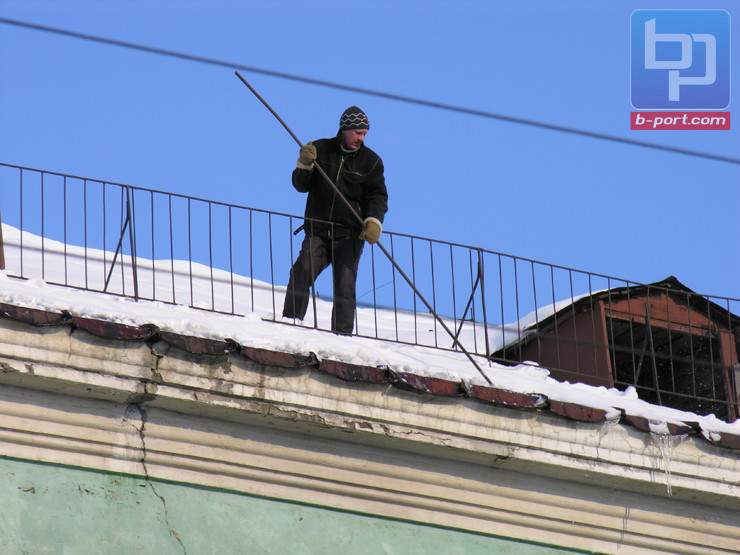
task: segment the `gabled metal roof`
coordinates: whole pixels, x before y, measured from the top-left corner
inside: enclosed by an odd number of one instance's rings
[[[645,284],[613,288],[580,297],[572,303],[560,308],[557,312],[527,327],[526,330],[536,329],[547,330],[560,318],[589,309],[595,301],[603,300],[612,302],[625,299],[641,298],[647,296],[651,291],[658,292],[663,292],[671,296],[678,297],[695,311],[709,315],[714,320],[725,324],[729,324],[734,328],[740,327],[740,316],[734,315],[726,309],[699,295],[683,284],[675,276],[670,276],[662,280],[649,284]],[[525,341],[531,341],[532,337],[528,335]]]

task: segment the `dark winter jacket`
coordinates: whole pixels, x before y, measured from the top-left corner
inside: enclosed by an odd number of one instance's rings
[[[317,152],[317,163],[335,184],[363,220],[369,217],[375,218],[382,222],[387,209],[387,190],[385,184],[382,159],[373,151],[363,144],[355,151],[348,153],[342,150],[339,134],[335,138],[320,139],[313,142]],[[346,205],[321,175],[317,169],[307,170],[295,168],[292,175],[293,187],[300,192],[307,192],[308,196],[304,215],[308,219],[316,219],[334,223],[333,236],[346,236],[354,231],[358,233],[362,228],[362,223],[357,220]],[[330,236],[332,225],[322,224],[306,220],[304,230],[309,235]]]

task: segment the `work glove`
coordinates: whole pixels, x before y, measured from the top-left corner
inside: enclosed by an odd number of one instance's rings
[[[364,240],[371,244],[375,244],[378,241],[382,231],[382,224],[377,218],[369,217],[364,220],[364,227],[359,237],[362,240]]]
[[[316,147],[310,142],[303,146],[302,146],[299,153],[299,157],[297,161],[297,168],[307,170],[312,170],[314,166],[314,163],[317,157]]]

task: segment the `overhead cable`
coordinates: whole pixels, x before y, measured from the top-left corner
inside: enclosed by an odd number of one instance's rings
[[[416,98],[306,77],[200,56],[149,46],[53,27],[5,18],[0,18],[0,23],[109,45],[222,67],[241,70],[294,81],[372,96],[459,113],[540,128],[614,142],[740,165],[740,159],[731,157],[642,141],[522,118]]]

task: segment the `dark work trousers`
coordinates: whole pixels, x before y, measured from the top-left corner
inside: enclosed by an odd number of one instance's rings
[[[333,293],[334,297],[331,324],[333,332],[345,335],[352,335],[356,302],[356,281],[360,257],[364,246],[364,241],[359,239],[356,233],[348,237],[330,238],[307,235],[303,241],[299,255],[291,270],[283,310],[283,317],[301,319],[305,317],[310,296],[310,288],[319,274],[331,264],[333,275]]]

